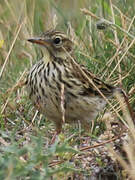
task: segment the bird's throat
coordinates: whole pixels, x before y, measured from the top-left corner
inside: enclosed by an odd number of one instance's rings
[[[43,51],[43,56],[44,54],[43,61],[46,63],[44,64],[48,64],[48,62],[52,61],[52,56],[47,48],[44,48]]]
[[[43,51],[44,57],[43,59],[45,63],[47,63],[51,61],[53,61],[54,57],[59,58],[62,60],[68,59],[66,58],[69,56],[66,52],[62,51],[61,52],[57,51],[54,53],[52,53],[46,48],[45,47]]]
[[[62,51],[63,52],[56,52],[55,57],[60,58],[64,60],[68,57],[68,54],[66,52]]]

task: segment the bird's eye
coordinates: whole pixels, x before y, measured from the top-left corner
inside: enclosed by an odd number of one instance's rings
[[[61,42],[61,38],[59,37],[57,37],[53,40],[54,44],[59,45]]]

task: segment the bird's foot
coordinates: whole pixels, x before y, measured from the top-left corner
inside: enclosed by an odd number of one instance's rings
[[[50,145],[54,144],[57,138],[59,133],[56,131],[53,135],[53,136],[50,142]]]

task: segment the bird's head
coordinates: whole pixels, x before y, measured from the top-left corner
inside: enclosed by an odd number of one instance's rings
[[[50,30],[52,31],[48,31],[42,34],[41,36],[29,39],[28,40],[29,42],[38,44],[46,48],[50,54],[51,55],[55,57],[66,58],[67,55],[72,53],[73,47],[74,46],[72,41],[63,33],[59,32],[60,31]]]

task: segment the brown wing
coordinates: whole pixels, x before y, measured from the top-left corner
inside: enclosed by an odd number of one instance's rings
[[[85,90],[87,91],[83,92],[87,94],[89,93],[93,93],[95,95],[100,95],[99,91],[96,89],[98,89],[106,96],[111,96],[116,88],[117,87],[114,87],[105,83],[99,79],[95,77],[95,75],[90,72],[86,67],[79,64],[74,60],[72,58],[72,62],[71,62],[74,69],[74,73],[73,71],[75,77],[80,79],[84,85],[85,86]]]

